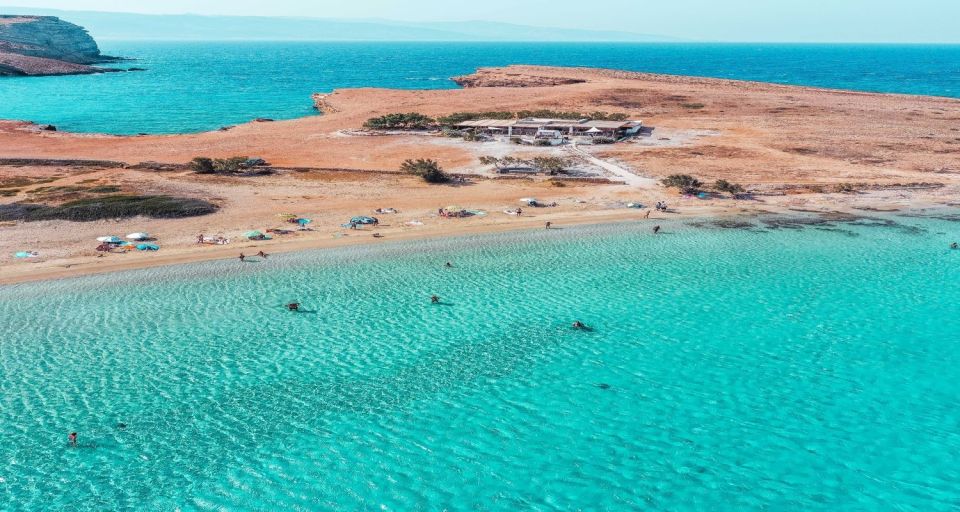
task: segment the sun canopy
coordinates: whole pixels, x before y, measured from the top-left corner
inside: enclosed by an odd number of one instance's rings
[[[591,127],[588,131],[587,129],[587,133],[601,133],[602,131],[602,130],[596,127]]]
[[[98,237],[96,240],[103,243],[109,243],[113,244],[117,243],[121,243],[122,241],[119,237],[115,236],[101,236],[103,237]]]
[[[150,238],[149,234],[144,232],[136,232],[138,233],[134,233],[128,234],[126,238],[132,240],[145,240],[149,238]]]
[[[262,232],[261,231],[253,230],[255,231],[250,231],[246,232],[243,236],[247,238],[253,238],[260,237],[264,236]]]
[[[379,222],[376,218],[364,216],[353,217],[350,221],[350,223],[359,224],[375,224]]]

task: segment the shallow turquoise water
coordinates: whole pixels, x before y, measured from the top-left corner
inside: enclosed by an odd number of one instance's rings
[[[275,256],[264,263],[219,262],[0,288],[0,429],[0,508],[12,510],[831,510],[956,510],[960,505],[960,348],[960,252],[946,249],[960,234],[959,216],[935,220],[900,217],[789,229],[727,229],[671,224],[656,238],[645,224],[575,228]],[[292,314],[279,306],[300,299],[308,311]],[[580,333],[567,327],[576,318],[595,328]],[[79,431],[80,447],[67,447],[66,434]],[[444,305],[429,305],[432,292],[444,297]]]
[[[27,119],[75,132],[138,133],[180,133],[215,129],[260,117],[287,119],[314,114],[311,94],[349,87],[382,87],[412,89],[455,88],[450,77],[473,72],[477,67],[516,64],[584,66],[870,91],[960,97],[960,45],[665,44],[403,43],[215,42],[193,43],[103,41],[104,53],[139,59],[117,66],[148,68],[146,72],[79,76],[0,79],[0,119]],[[631,114],[643,116],[648,114],[641,108]]]

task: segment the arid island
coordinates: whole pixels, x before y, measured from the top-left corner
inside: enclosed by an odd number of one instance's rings
[[[254,254],[482,232],[617,221],[656,223],[682,217],[722,219],[737,216],[820,212],[825,215],[859,215],[869,211],[920,210],[960,206],[960,102],[956,99],[867,93],[593,69],[513,66],[478,70],[474,75],[456,78],[462,89],[421,91],[352,89],[314,96],[320,115],[288,121],[261,120],[205,133],[167,136],[112,136],[63,133],[23,121],[0,121],[0,284]],[[156,251],[96,239],[144,232]],[[443,170],[438,183],[427,182],[424,169]]]

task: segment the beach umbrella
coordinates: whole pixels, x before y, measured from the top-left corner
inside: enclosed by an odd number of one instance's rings
[[[143,244],[139,244],[135,247],[141,251],[155,251],[159,250],[159,246],[154,244],[149,244],[145,243]]]
[[[134,233],[128,234],[126,238],[132,240],[145,240],[149,238],[150,238],[149,234],[144,232],[136,232],[138,233]]]
[[[299,218],[296,222],[302,226],[306,226],[306,225],[311,223],[312,221],[311,219],[303,218]]]
[[[117,244],[122,242],[122,241],[119,237],[115,236],[104,236],[102,237],[98,237],[96,240],[103,243]]]
[[[250,231],[246,232],[243,236],[246,238],[253,238],[262,237],[263,233],[260,231],[253,230],[255,231]]]

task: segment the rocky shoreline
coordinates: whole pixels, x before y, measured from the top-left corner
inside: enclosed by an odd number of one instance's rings
[[[96,42],[84,28],[51,16],[0,15],[0,76],[48,76],[116,72],[125,70],[98,67],[93,65],[121,61],[125,59],[103,55]]]

